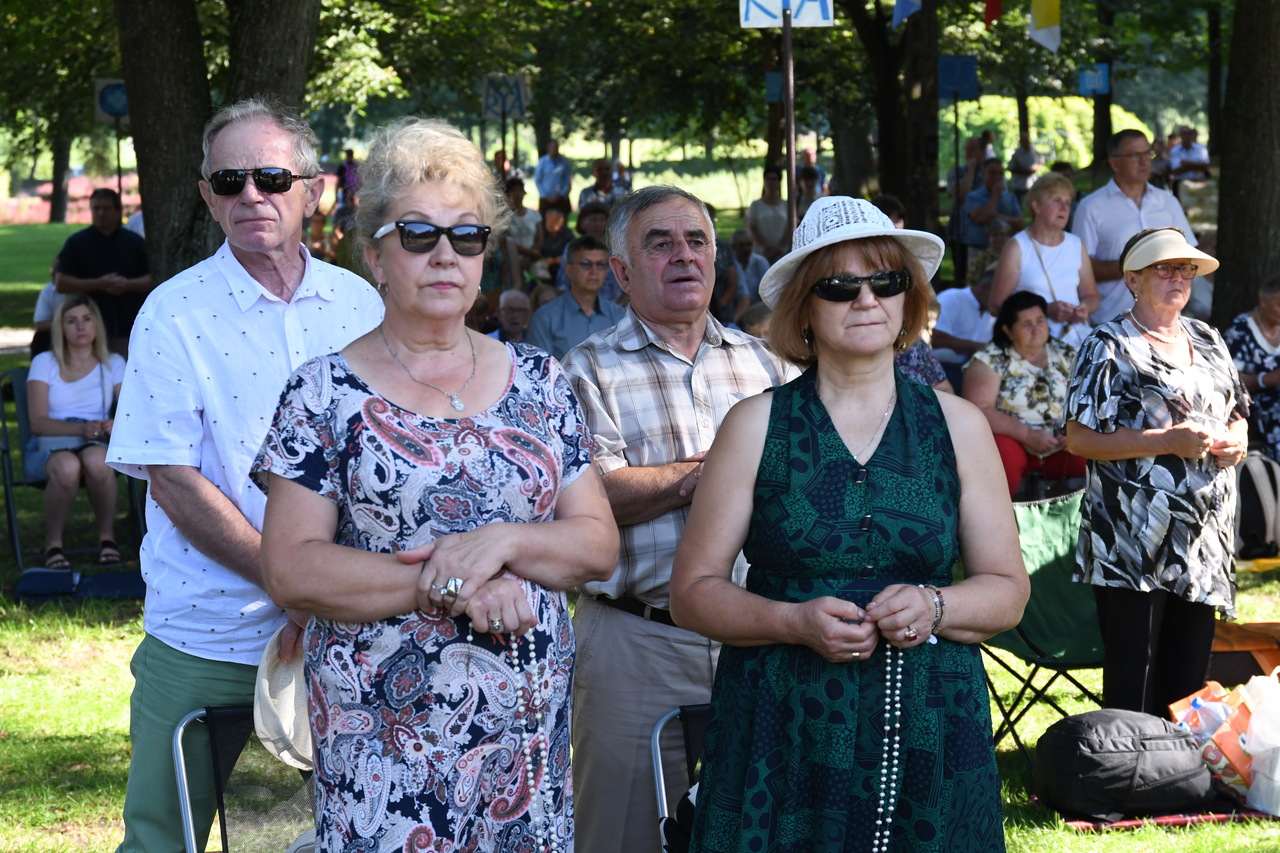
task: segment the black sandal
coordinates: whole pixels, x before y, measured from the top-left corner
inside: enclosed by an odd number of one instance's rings
[[[98,565],[102,566],[118,564],[122,561],[122,556],[116,543],[109,539],[100,541],[100,549],[98,559]]]
[[[44,558],[45,568],[51,570],[66,570],[71,568],[71,564],[61,547],[54,547],[46,550],[44,554]]]

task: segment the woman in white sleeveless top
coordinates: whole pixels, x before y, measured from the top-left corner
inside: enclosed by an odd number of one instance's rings
[[[1016,291],[1030,291],[1041,295],[1047,301],[1051,335],[1078,348],[1089,331],[1088,316],[1098,305],[1099,298],[1090,260],[1081,240],[1064,230],[1070,214],[1074,189],[1067,178],[1055,173],[1049,173],[1038,179],[1028,192],[1027,205],[1034,217],[1032,224],[1009,241],[1001,255],[996,272],[990,299],[990,311],[995,315],[1007,297]]]

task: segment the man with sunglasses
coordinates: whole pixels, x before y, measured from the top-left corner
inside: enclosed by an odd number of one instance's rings
[[[571,242],[566,249],[566,264],[569,286],[564,293],[535,312],[529,327],[527,342],[545,350],[558,359],[563,359],[566,353],[595,333],[613,327],[625,314],[625,309],[609,299],[601,299],[599,295],[608,271],[608,257],[605,245],[594,237],[585,234]]]
[[[1123,281],[1119,260],[1124,246],[1133,235],[1147,228],[1174,227],[1182,231],[1191,247],[1198,244],[1179,201],[1170,193],[1150,184],[1152,149],[1144,133],[1134,129],[1126,129],[1115,133],[1108,142],[1108,161],[1113,173],[1113,180],[1081,200],[1075,214],[1071,232],[1080,237],[1090,257],[1100,299],[1098,307],[1089,317],[1095,327],[1113,319],[1133,307],[1133,297]]]
[[[307,615],[284,612],[265,592],[257,556],[266,497],[247,477],[289,375],[311,357],[336,351],[381,322],[382,305],[373,288],[356,275],[311,258],[302,239],[303,221],[314,212],[323,191],[311,128],[279,107],[253,99],[226,106],[206,124],[199,190],[227,239],[214,255],[162,284],[148,298],[136,320],[108,462],[120,471],[149,480],[148,531],[141,550],[141,570],[147,585],[143,639],[131,663],[135,684],[130,706],[132,755],[124,812],[125,836],[119,851],[171,852],[184,846],[170,740],[178,719],[194,708],[252,703],[258,663],[272,634],[283,627],[282,654],[292,653]],[[192,772],[196,832],[202,848],[214,812],[208,772]],[[195,762],[208,756],[205,734],[188,735],[187,754]]]
[[[668,609],[671,566],[707,451],[724,416],[735,402],[791,379],[796,373],[760,340],[723,326],[708,313],[714,285],[715,230],[701,200],[673,186],[652,186],[635,191],[614,204],[609,223],[610,265],[631,303],[616,327],[593,335],[567,355],[564,362],[596,442],[594,462],[601,474],[623,539],[619,563],[611,580],[584,586],[574,617],[579,652],[575,666],[573,727],[576,849],[598,853],[647,853],[660,848],[647,734],[660,716],[675,706],[708,702],[719,644],[675,626]],[[684,776],[679,749],[663,752],[670,794]],[[747,564],[739,558],[742,579]]]

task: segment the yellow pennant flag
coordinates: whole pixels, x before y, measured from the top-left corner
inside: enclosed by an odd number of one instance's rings
[[[1030,38],[1054,52],[1058,50],[1061,40],[1061,21],[1060,0],[1031,0],[1031,17],[1029,34]]]

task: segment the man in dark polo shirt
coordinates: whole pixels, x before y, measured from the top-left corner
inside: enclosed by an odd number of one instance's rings
[[[75,233],[67,239],[59,255],[55,283],[59,294],[89,293],[102,313],[108,345],[112,352],[127,354],[128,339],[135,318],[152,286],[144,238],[122,227],[122,207],[119,195],[111,189],[99,188],[90,195],[91,226]]]

